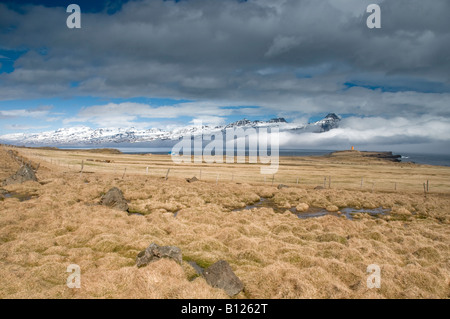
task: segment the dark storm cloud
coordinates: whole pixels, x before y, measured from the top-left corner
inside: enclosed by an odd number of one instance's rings
[[[50,8],[39,6],[24,6],[22,14],[0,5],[0,41],[4,50],[29,50],[15,61],[15,72],[0,75],[3,89],[0,95],[1,99],[86,95],[124,98],[137,96],[170,97],[206,101],[220,101],[230,105],[259,105],[270,110],[290,114],[314,114],[331,111],[343,114],[380,115],[391,117],[399,115],[418,116],[425,113],[448,117],[450,97],[450,23],[447,17],[450,10],[450,2],[446,0],[420,1],[416,0],[378,1],[372,0],[286,1],[217,1],[195,0],[176,2],[155,0],[124,3],[121,10],[112,15],[103,12],[82,14],[82,28],[69,30],[64,23],[68,15],[63,8]],[[377,30],[366,28],[366,6],[371,3],[380,3],[382,10],[382,28]],[[76,81],[77,87],[70,87]]]

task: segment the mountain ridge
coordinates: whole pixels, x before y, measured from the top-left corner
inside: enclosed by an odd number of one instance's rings
[[[0,136],[0,142],[12,144],[20,144],[28,146],[72,146],[95,145],[107,145],[125,143],[132,143],[178,140],[184,136],[200,134],[209,135],[232,128],[240,127],[245,129],[250,128],[279,128],[280,131],[291,131],[297,133],[307,132],[320,133],[325,132],[338,127],[341,118],[334,113],[330,113],[322,119],[313,123],[303,124],[289,123],[283,117],[273,118],[267,121],[256,120],[252,121],[245,118],[225,125],[212,127],[207,125],[200,127],[197,125],[190,125],[171,130],[164,130],[157,128],[141,129],[137,129],[133,127],[125,128],[101,128],[93,129],[87,126],[79,126],[60,129],[38,133],[18,133],[8,134]]]

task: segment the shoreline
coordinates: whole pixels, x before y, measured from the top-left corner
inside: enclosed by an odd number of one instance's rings
[[[406,164],[426,165],[437,166],[450,167],[450,154],[438,154],[425,152],[421,153],[407,152],[382,151],[358,150],[324,150],[302,149],[279,149],[279,158],[324,158],[324,157],[337,159],[344,157],[338,155],[359,154],[363,157],[373,157],[381,160],[385,159],[388,161]],[[115,155],[119,154],[130,155],[155,155],[163,156],[170,155],[170,148],[119,148],[109,147],[100,148],[91,147],[69,148],[49,147],[17,146],[2,144],[7,147],[41,150],[66,151],[69,152],[83,152],[108,154]]]

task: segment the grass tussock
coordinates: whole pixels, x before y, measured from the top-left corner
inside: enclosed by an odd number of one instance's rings
[[[279,189],[269,184],[203,181],[188,183],[182,178],[173,177],[166,181],[159,176],[135,175],[131,178],[121,179],[107,170],[83,174],[43,163],[37,174],[42,183],[32,182],[4,187],[9,191],[35,194],[33,198],[22,202],[14,198],[5,198],[0,204],[0,298],[228,298],[224,291],[210,287],[188,262],[193,261],[204,268],[221,259],[227,260],[245,286],[245,291],[236,298],[448,298],[450,273],[450,240],[448,208],[450,204],[448,195],[436,193],[424,197],[421,192],[384,192],[355,189],[332,189],[317,190],[302,186]],[[319,218],[301,219],[289,212],[279,213],[268,207],[237,211],[233,209],[256,203],[261,197],[270,198],[281,207],[296,207],[306,210],[310,207],[320,207],[333,211],[342,207],[369,208],[383,207],[392,209],[392,214],[377,218],[362,214],[353,220],[328,215]],[[175,245],[183,251],[183,265],[164,259],[139,269],[135,265],[135,256],[153,242],[162,245]],[[98,205],[100,197],[113,186],[120,187],[129,203],[130,211],[144,215],[132,215]],[[70,289],[66,286],[67,268],[71,263],[81,266],[82,289]],[[370,263],[381,266],[382,284],[380,289],[367,289],[367,267]],[[1,175],[5,178],[17,170],[17,165],[0,149]],[[130,157],[119,153],[113,162]],[[44,152],[54,152],[63,157],[63,151],[40,150]],[[397,165],[393,163],[385,166],[393,171]],[[67,152],[67,159],[73,157],[77,152]],[[142,160],[142,156],[131,157]]]

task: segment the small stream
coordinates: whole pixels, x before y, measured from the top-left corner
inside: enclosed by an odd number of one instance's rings
[[[298,212],[295,206],[288,209],[284,207],[278,206],[272,199],[268,198],[262,198],[257,202],[247,206],[243,208],[235,209],[232,211],[239,211],[250,210],[256,208],[271,208],[277,213],[283,213],[288,210],[299,217],[297,218],[304,219],[324,216],[326,215],[341,216],[345,216],[347,219],[352,220],[354,215],[360,213],[366,213],[374,217],[378,217],[381,215],[388,215],[392,209],[380,207],[372,209],[362,208],[364,209],[359,209],[348,207],[340,208],[341,215],[336,212],[330,212],[323,208],[317,207],[310,207],[307,211],[303,212]]]

